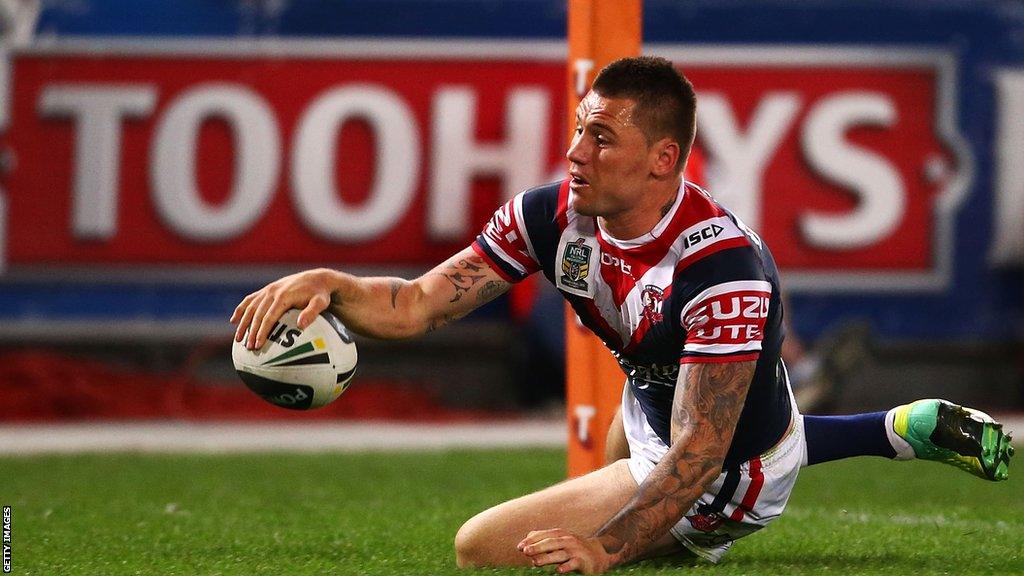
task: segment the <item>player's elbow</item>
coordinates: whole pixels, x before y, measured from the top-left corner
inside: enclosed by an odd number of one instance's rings
[[[693,468],[694,472],[693,485],[701,487],[705,492],[709,490],[711,486],[720,476],[725,465],[725,450],[712,450],[708,452],[705,452],[703,461]]]
[[[413,338],[420,336],[429,331],[429,324],[414,318],[399,318],[390,324],[384,338],[392,340],[401,340]]]
[[[724,457],[711,459],[707,462],[701,471],[699,476],[696,480],[695,484],[704,487],[705,493],[720,476],[723,470],[724,462]]]
[[[361,336],[383,340],[401,340],[411,338],[423,333],[418,324],[397,314],[368,318],[363,318],[347,323],[348,328]]]
[[[430,308],[428,299],[419,281],[409,282],[403,289],[398,312],[396,332],[401,334],[400,338],[411,338],[420,336],[433,330],[439,325],[439,321],[435,318],[437,314]]]
[[[406,282],[399,293],[392,300],[392,306],[390,310],[379,317],[379,324],[374,337],[392,340],[399,340],[413,338],[429,332],[435,323],[426,305],[424,296],[418,284],[414,282]]]
[[[684,467],[689,469],[691,475],[689,479],[692,485],[701,487],[705,492],[722,473],[726,455],[724,450],[712,449],[700,451],[696,450],[685,450],[682,444],[673,444],[673,451],[677,460],[677,465],[682,465],[685,461],[688,465]],[[695,459],[686,458],[685,453],[700,453],[702,457]]]

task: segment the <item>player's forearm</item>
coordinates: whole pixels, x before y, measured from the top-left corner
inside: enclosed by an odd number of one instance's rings
[[[672,416],[672,448],[639,488],[634,498],[595,534],[615,565],[639,558],[647,548],[676,524],[720,474],[726,453],[731,442],[754,370],[755,362],[687,365],[680,379]]]
[[[428,330],[429,322],[420,309],[419,294],[412,282],[397,277],[359,277],[333,270],[323,270],[331,287],[331,298],[330,311],[341,319],[348,328],[360,335],[383,339],[400,339],[416,336]]]
[[[507,291],[510,285],[479,256],[468,247],[414,281],[390,277],[362,278],[339,272],[329,271],[331,290],[331,310],[354,331],[362,335],[387,339],[409,338],[434,330],[466,315]]]
[[[604,549],[612,556],[614,565],[631,561],[640,557],[646,549],[678,522],[720,473],[724,453],[710,446],[676,444],[642,484],[629,504],[600,529],[596,534]]]

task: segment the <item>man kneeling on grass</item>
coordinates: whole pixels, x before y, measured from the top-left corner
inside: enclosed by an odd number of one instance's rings
[[[898,459],[922,458],[948,463],[988,480],[1006,480],[1012,449],[1000,425],[981,412],[939,400],[922,400],[884,412],[830,418],[798,414],[781,358],[783,306],[778,273],[770,251],[758,235],[681,174],[694,139],[696,102],[692,85],[665,59],[643,57],[618,60],[602,70],[577,110],[576,131],[568,152],[569,179],[524,191],[499,209],[473,244],[418,279],[362,278],[331,270],[313,270],[283,278],[246,297],[235,310],[236,339],[261,348],[273,323],[289,308],[300,308],[302,328],[327,307],[355,332],[377,338],[404,338],[421,334],[462,317],[534,272],[542,272],[574,308],[581,322],[603,340],[621,364],[628,381],[609,438],[609,464],[602,469],[488,509],[466,522],[454,539],[458,566],[557,566],[558,572],[600,573],[618,565],[656,556],[687,554],[717,562],[735,540],[758,530],[782,514],[801,466],[866,454]]]

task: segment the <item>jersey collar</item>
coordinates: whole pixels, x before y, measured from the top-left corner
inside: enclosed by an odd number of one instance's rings
[[[677,193],[674,203],[668,212],[656,225],[650,232],[635,238],[627,240],[618,239],[612,236],[601,224],[599,219],[595,219],[602,239],[612,245],[623,250],[631,249],[647,245],[656,240],[664,234],[678,212],[685,196],[686,184],[685,180],[683,180]]]

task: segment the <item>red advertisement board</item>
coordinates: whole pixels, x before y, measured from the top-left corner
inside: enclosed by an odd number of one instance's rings
[[[503,199],[528,186],[556,179],[564,172],[563,63],[557,50],[544,44],[370,43],[369,48],[340,43],[304,43],[98,42],[29,49],[11,56],[3,146],[13,153],[14,166],[0,183],[6,200],[5,261],[8,271],[139,266],[181,268],[212,266],[241,272],[256,266],[308,263],[428,266],[466,245]],[[650,49],[674,59],[695,84],[700,97],[698,145],[706,161],[707,187],[768,241],[793,287],[809,289],[943,289],[951,267],[952,219],[972,176],[972,160],[953,129],[955,69],[942,53],[838,49],[719,49],[658,46]]]

